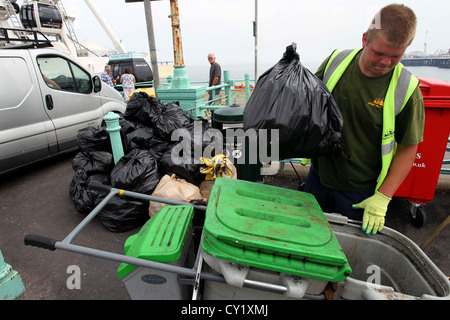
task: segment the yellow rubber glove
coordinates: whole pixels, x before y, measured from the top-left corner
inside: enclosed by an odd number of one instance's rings
[[[227,166],[227,161],[230,162],[223,154],[215,155],[212,159],[201,157],[199,158],[204,166],[200,167],[200,172],[206,175],[205,180],[214,180],[219,177],[223,177],[223,174],[230,175],[232,174],[230,169]]]
[[[364,209],[364,213],[362,221],[362,230],[368,235],[373,235],[382,230],[385,222],[385,217],[387,210],[388,205],[391,199],[377,191],[376,191],[374,195],[357,204],[353,204],[353,208],[359,208]]]

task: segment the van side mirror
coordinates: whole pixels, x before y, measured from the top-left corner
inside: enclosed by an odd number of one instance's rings
[[[93,79],[94,88],[94,92],[96,93],[101,91],[101,86],[102,86],[100,77],[98,76],[94,76]]]

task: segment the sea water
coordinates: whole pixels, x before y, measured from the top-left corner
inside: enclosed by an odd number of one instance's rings
[[[442,68],[426,66],[408,66],[407,69],[411,71],[415,75],[424,78],[433,78],[443,80],[450,81],[450,68]],[[251,80],[255,79],[255,66],[250,64],[246,65],[241,65],[237,64],[233,65],[225,65],[221,64],[222,71],[229,71],[231,80],[244,81],[245,77],[245,73],[249,75]],[[209,64],[205,63],[205,65],[197,66],[186,66],[186,71],[192,83],[193,82],[206,82],[206,86],[209,78]],[[321,61],[305,61],[307,62],[302,62],[303,66],[314,73],[320,65]],[[258,65],[256,72],[257,74],[256,78],[275,65],[276,61],[272,64],[268,63]]]

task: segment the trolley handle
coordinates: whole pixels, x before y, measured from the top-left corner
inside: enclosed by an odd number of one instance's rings
[[[56,247],[55,246],[56,242],[58,242],[57,240],[49,238],[43,236],[30,234],[25,236],[24,241],[25,245],[28,245],[42,248],[47,249],[53,251],[55,251]]]
[[[105,191],[103,192],[109,193],[111,190],[111,186],[105,185],[101,183],[93,181],[89,185],[90,188],[97,191]]]

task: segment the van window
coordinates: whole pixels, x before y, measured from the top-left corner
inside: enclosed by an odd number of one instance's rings
[[[5,109],[15,108],[20,106],[26,98],[32,92],[33,86],[29,71],[26,63],[22,58],[16,57],[2,57],[0,60],[0,75],[1,73],[0,82],[0,110]]]
[[[44,57],[38,57],[37,61],[44,80],[49,87],[58,90],[90,94],[92,91],[92,82],[89,73],[82,69],[72,62],[61,57],[49,56]]]
[[[138,80],[139,78],[139,81],[152,81],[153,79],[152,71],[146,61],[136,61],[134,62],[135,70],[135,75]]]
[[[114,63],[112,65],[112,73],[111,71],[112,76],[114,79],[124,74],[124,70],[128,67],[132,69],[133,66],[131,60],[130,62],[126,61],[128,62]]]
[[[108,64],[111,65],[111,73],[113,78],[120,77],[124,72],[125,68],[129,67],[132,71],[131,72],[134,76],[137,82],[144,82],[153,80],[153,74],[147,62],[143,59],[124,59],[122,60],[110,60]]]
[[[112,64],[111,67],[111,75],[113,79],[117,78],[117,76],[120,76],[119,64]]]

